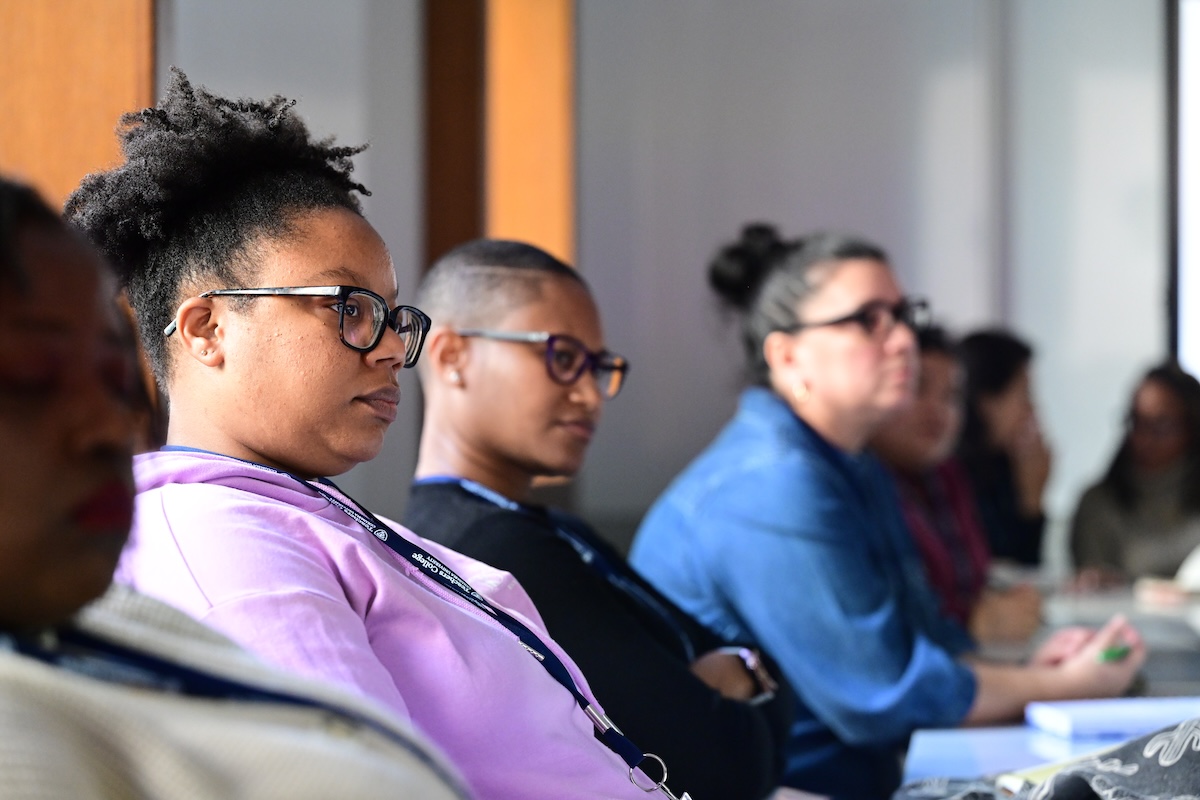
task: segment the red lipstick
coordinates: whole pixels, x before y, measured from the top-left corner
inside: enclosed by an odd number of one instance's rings
[[[86,531],[98,533],[111,533],[115,531],[128,531],[133,518],[134,502],[134,493],[127,484],[117,479],[104,484],[72,510],[71,519],[78,527]]]

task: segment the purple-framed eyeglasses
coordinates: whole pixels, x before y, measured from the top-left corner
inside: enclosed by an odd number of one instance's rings
[[[545,344],[545,364],[549,378],[562,385],[571,385],[581,378],[585,371],[589,371],[594,375],[598,388],[605,399],[612,399],[620,392],[629,370],[629,362],[623,357],[605,350],[591,351],[577,338],[564,334],[554,334],[544,331],[512,331],[481,329],[457,330],[459,336],[483,338],[500,341],[541,344]]]

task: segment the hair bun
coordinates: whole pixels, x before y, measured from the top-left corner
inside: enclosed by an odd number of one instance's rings
[[[789,243],[781,239],[775,226],[767,223],[756,222],[745,225],[737,241],[723,246],[709,264],[708,271],[710,285],[728,305],[741,310],[747,309],[755,296],[763,280],[782,254],[790,250]]]

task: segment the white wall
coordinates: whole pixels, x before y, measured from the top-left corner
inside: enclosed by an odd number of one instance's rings
[[[1178,248],[1178,286],[1179,302],[1177,312],[1179,358],[1184,367],[1195,374],[1200,373],[1200,108],[1200,0],[1178,0],[1178,75],[1179,115],[1176,134],[1179,142],[1178,165],[1179,193],[1177,242]]]
[[[711,0],[582,0],[579,4],[579,264],[597,291],[611,344],[634,361],[627,393],[610,405],[579,486],[583,511],[618,533],[629,528],[675,473],[706,444],[734,409],[741,359],[734,328],[721,322],[705,284],[705,261],[749,219],[774,220],[790,235],[821,227],[855,230],[885,245],[907,289],[930,297],[943,321],[960,330],[983,323],[1009,322],[1038,343],[1040,391],[1058,456],[1050,509],[1061,518],[1080,483],[1097,469],[1117,430],[1113,407],[1123,402],[1130,375],[1162,351],[1163,208],[1160,5],[1142,0],[1026,0],[964,3],[959,0],[756,0],[734,4]]]
[[[734,327],[719,316],[705,279],[705,264],[718,245],[733,238],[746,220],[776,221],[787,236],[822,227],[856,231],[886,246],[907,289],[929,296],[946,321],[957,324],[996,313],[997,191],[993,154],[994,104],[990,90],[996,31],[990,5],[949,0],[896,3],[867,0],[758,1],[733,5],[718,1],[581,2],[579,19],[580,143],[580,266],[597,291],[612,346],[628,354],[634,365],[626,392],[609,407],[581,482],[583,508],[597,518],[625,516],[636,520],[675,473],[702,448],[733,411],[743,362]]]
[[[179,65],[193,82],[225,96],[263,98],[277,93],[300,101],[295,110],[318,136],[335,135],[342,144],[371,143],[370,149],[356,158],[355,176],[374,193],[364,200],[365,213],[387,242],[396,266],[402,295],[416,286],[421,255],[421,21],[419,0],[253,0],[158,0],[158,86],[164,86],[169,65]],[[381,515],[399,516],[415,462],[420,396],[415,370],[401,375],[402,403],[381,457],[339,479],[338,483]]]
[[[1035,375],[1045,426],[1055,446],[1055,468],[1049,493],[1049,508],[1064,522],[1081,490],[1104,470],[1117,445],[1128,398],[1140,373],[1165,354],[1168,348],[1165,83],[1165,29],[1161,3],[1136,0],[1018,0],[1011,21],[1010,206],[1008,291],[1011,299],[1009,321],[1038,347]]]

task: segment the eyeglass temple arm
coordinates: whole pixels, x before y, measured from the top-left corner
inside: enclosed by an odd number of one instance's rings
[[[290,295],[303,296],[335,296],[342,291],[342,286],[328,286],[296,287],[271,287],[225,289],[209,290],[201,293],[196,297],[205,298],[215,296],[286,296]],[[178,318],[171,321],[163,330],[163,336],[171,336],[178,328]]]
[[[487,338],[506,341],[527,342],[535,343],[546,341],[553,335],[547,332],[524,332],[483,329],[463,329],[455,332],[461,336]]]

